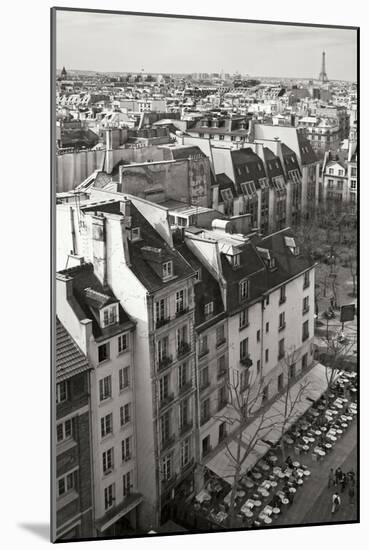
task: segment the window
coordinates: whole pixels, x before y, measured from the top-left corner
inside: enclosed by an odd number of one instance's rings
[[[117,307],[118,306],[114,305],[112,307],[106,308],[105,308],[103,312],[104,326],[105,327],[116,323],[118,318],[117,313]]]
[[[303,289],[305,289],[309,287],[310,283],[310,272],[308,271],[304,273],[304,280]]]
[[[127,333],[120,335],[118,338],[118,349],[119,353],[122,353],[128,350],[129,348],[129,333]]]
[[[113,421],[112,412],[101,419],[101,436],[104,437],[112,433],[113,429]]]
[[[210,441],[210,435],[209,435],[202,439],[202,455],[204,456],[208,454],[211,450]]]
[[[168,317],[168,299],[164,298],[157,301],[155,303],[155,317],[156,323],[166,320]]]
[[[219,443],[225,439],[227,435],[227,429],[226,422],[222,422],[219,426],[218,431],[218,435]]]
[[[168,356],[168,352],[169,342],[168,337],[163,337],[165,338],[160,339],[157,344],[158,346],[158,358],[159,362],[164,360]]]
[[[172,470],[172,454],[168,454],[162,461],[162,477],[163,481],[169,481],[171,478],[173,473]]]
[[[356,180],[351,180],[350,184],[350,188],[352,189],[356,189]]]
[[[123,426],[131,421],[131,404],[129,403],[126,404],[120,407],[120,420],[121,426]]]
[[[302,341],[304,341],[308,339],[309,337],[309,322],[308,320],[304,322],[302,326]]]
[[[200,372],[200,388],[204,388],[208,386],[209,384],[209,371],[208,366],[205,366]]]
[[[240,359],[244,359],[247,358],[248,354],[248,338],[244,338],[240,343]]]
[[[249,385],[250,375],[250,371],[251,370],[247,369],[240,372],[239,376],[240,386],[240,391],[243,392],[247,389]]]
[[[122,461],[127,461],[131,459],[132,445],[132,437],[130,436],[122,440]]]
[[[136,227],[131,229],[131,240],[134,241],[140,240],[140,227]]]
[[[240,266],[241,260],[241,255],[242,254],[238,253],[233,255],[228,255],[227,257],[231,265],[236,268]]]
[[[202,279],[202,274],[201,269],[200,267],[197,271],[196,269],[195,276],[195,280],[196,282],[200,282]]]
[[[133,478],[132,472],[128,471],[130,472],[128,472],[122,476],[123,484],[123,497],[126,497],[130,495],[131,494],[131,490],[133,487],[132,480],[132,476]]]
[[[226,190],[221,190],[221,195],[224,201],[232,200],[233,198],[233,194],[231,190],[232,189],[224,189]]]
[[[169,375],[165,375],[160,379],[159,384],[159,397],[160,401],[164,401],[168,396],[169,392]]]
[[[130,386],[130,366],[122,367],[119,371],[119,390],[122,391]]]
[[[267,401],[268,401],[269,390],[269,386],[267,385],[263,388],[262,395],[262,401],[263,403]]]
[[[112,393],[112,389],[111,376],[108,376],[99,381],[99,397],[100,401],[107,400],[105,399],[111,398]]]
[[[208,351],[207,340],[207,335],[201,335],[199,338],[199,355],[201,356],[206,354],[209,350]]]
[[[328,188],[332,188],[334,187],[334,183],[333,179],[328,179]]]
[[[165,444],[170,438],[170,412],[168,411],[162,415],[160,419],[161,436],[162,440],[162,444]]]
[[[173,266],[172,261],[167,261],[169,262],[164,262],[162,265],[163,280],[165,280],[171,278],[173,274]]]
[[[226,364],[225,357],[224,355],[220,357],[219,357],[217,361],[217,363],[218,377],[219,377],[223,376],[226,372]]]
[[[278,358],[279,360],[284,357],[285,353],[285,349],[284,344],[285,346],[285,341],[286,340],[282,339],[279,341],[278,350]]]
[[[56,402],[57,404],[61,403],[65,401],[69,398],[69,383],[68,381],[65,381],[58,383],[56,387]]]
[[[266,322],[266,333],[270,332],[269,331],[269,322]]]
[[[265,362],[267,363],[269,360],[269,351],[267,348],[265,351]]]
[[[296,372],[296,367],[295,363],[290,365],[289,366],[289,379],[291,380],[295,378]]]
[[[208,302],[210,303],[205,304],[204,308],[205,316],[208,316],[213,314],[214,304],[213,302]]]
[[[200,420],[201,425],[207,422],[210,418],[210,402],[209,398],[207,398],[202,401],[200,406],[201,414],[201,422]]]
[[[286,300],[286,287],[284,284],[280,289],[280,298],[279,303],[281,304],[285,302]]]
[[[357,169],[355,167],[351,167],[351,177],[356,177],[357,173]]]
[[[283,330],[284,329],[286,325],[285,320],[285,312],[283,312],[279,314],[279,330]]]
[[[109,359],[109,343],[107,343],[100,345],[98,348],[98,362],[100,363],[104,361]]]
[[[245,281],[241,281],[239,285],[240,297],[241,300],[246,299],[249,297],[249,281],[247,280],[243,280]]]
[[[309,296],[307,296],[303,298],[303,314],[307,313],[309,310]]]
[[[225,335],[224,324],[216,328],[216,345],[218,346],[222,345],[225,341]]]
[[[284,383],[284,378],[283,373],[278,376],[278,390],[279,392],[282,391]]]
[[[308,365],[308,355],[309,354],[305,353],[302,358],[302,370],[306,369]]]
[[[344,172],[342,172],[344,171],[340,169],[339,171],[338,169],[338,175],[341,176],[342,176]]]
[[[268,294],[265,298],[265,304],[266,306],[269,305],[269,296]]]
[[[260,342],[260,334],[261,336],[260,330],[257,330],[257,334],[256,336],[257,342]]]
[[[69,419],[65,421],[58,424],[57,425],[57,441],[58,443],[67,439],[69,439],[73,437],[73,424],[72,419]]]
[[[104,489],[104,504],[105,510],[111,509],[114,504],[115,500],[115,484],[110,485]]]
[[[257,373],[260,373],[261,367],[261,362],[259,358],[257,361]]]
[[[185,291],[184,289],[177,292],[176,293],[176,312],[178,313],[183,312],[186,306],[185,299]]]
[[[179,365],[178,370],[178,384],[180,389],[186,385],[187,383],[187,363],[182,363],[184,364]]]
[[[185,428],[183,427],[188,426],[189,422],[190,402],[188,398],[181,401],[179,407],[179,425],[180,429]]]
[[[227,403],[227,391],[225,386],[222,386],[218,391],[218,409],[219,411],[225,407]]]
[[[115,449],[111,448],[102,453],[103,470],[104,474],[110,473],[112,471],[113,467],[113,456],[114,450]]]
[[[74,470],[74,471],[64,475],[57,480],[57,496],[60,497],[71,491],[76,488],[77,483],[77,470]]]
[[[239,328],[241,329],[247,327],[249,324],[248,309],[246,308],[240,312],[239,323]]]

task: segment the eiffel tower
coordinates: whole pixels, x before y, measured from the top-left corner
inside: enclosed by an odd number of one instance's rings
[[[328,79],[326,71],[325,60],[325,53],[323,50],[322,55],[322,62],[321,71],[319,75],[319,79],[321,83],[325,83],[328,82]]]

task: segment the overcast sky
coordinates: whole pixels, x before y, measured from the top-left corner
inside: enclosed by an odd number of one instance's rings
[[[92,70],[98,71],[137,72],[169,73],[220,72],[233,73],[237,71],[252,76],[274,76],[304,78],[317,78],[320,71],[322,50],[326,51],[326,68],[329,80],[356,80],[356,31],[352,30],[212,21],[112,14],[57,11],[57,68]]]

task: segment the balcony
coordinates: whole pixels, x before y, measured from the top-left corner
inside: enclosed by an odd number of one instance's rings
[[[191,421],[187,422],[180,427],[180,434],[181,436],[188,432],[189,431],[193,428],[193,423],[194,422]]]
[[[188,307],[184,308],[183,308],[177,311],[176,312],[176,318],[177,318],[187,313],[188,313],[189,309]]]
[[[192,380],[190,380],[186,382],[179,388],[179,395],[181,395],[185,393],[191,389],[192,389]]]
[[[177,355],[178,359],[183,357],[189,353],[191,352],[191,345],[187,342],[181,342],[178,347],[177,350]]]
[[[218,381],[220,379],[227,374],[227,369],[222,369],[218,371],[217,377]]]
[[[164,397],[164,398],[160,400],[160,408],[164,408],[170,404],[174,399],[174,394],[169,394]]]
[[[171,364],[173,360],[172,356],[162,356],[158,361],[158,370],[160,371],[165,369],[169,367]]]
[[[208,354],[209,353],[209,349],[207,348],[203,348],[205,349],[200,349],[198,353],[198,357],[201,358]]]
[[[175,442],[176,440],[175,435],[170,435],[172,436],[168,437],[164,440],[162,440],[161,448],[162,450],[163,451],[167,449],[172,446]]]
[[[250,368],[251,367],[253,363],[250,357],[251,356],[240,357],[240,363],[244,366],[248,368]]]
[[[216,348],[218,348],[222,346],[222,345],[226,343],[226,338],[221,338],[223,339],[219,339],[216,343]]]
[[[170,318],[168,317],[169,318],[157,319],[155,325],[156,329],[158,329],[164,326],[170,322]]]

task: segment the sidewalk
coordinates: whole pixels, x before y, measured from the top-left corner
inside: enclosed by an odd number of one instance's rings
[[[302,525],[308,523],[327,523],[343,521],[352,521],[357,519],[357,511],[356,494],[354,503],[350,505],[347,488],[343,494],[339,493],[341,497],[341,508],[333,517],[331,513],[331,498],[334,490],[327,487],[328,477],[330,468],[336,469],[339,465],[345,473],[352,468],[357,474],[357,423],[355,419],[329,455],[319,462],[314,462],[311,457],[311,453],[305,456],[295,458],[306,465],[312,474],[297,492],[293,504],[289,509],[284,511],[283,515],[275,521],[273,525]],[[291,450],[290,455],[293,459],[295,456]]]

